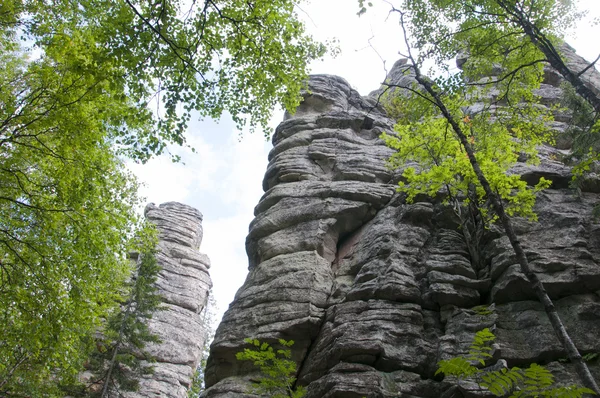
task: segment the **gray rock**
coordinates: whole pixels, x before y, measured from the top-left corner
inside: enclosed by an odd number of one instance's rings
[[[498,337],[486,366],[524,366],[534,362],[551,364],[561,382],[576,382],[572,369],[556,362],[565,356],[516,261],[507,240],[495,225],[483,231],[479,246],[469,245],[454,213],[437,198],[424,197],[409,205],[402,194],[394,193],[399,172],[386,169],[385,162],[392,152],[377,137],[384,131],[392,131],[393,123],[379,106],[383,89],[361,98],[346,81],[336,76],[319,75],[311,77],[304,101],[295,115],[287,115],[276,131],[263,184],[265,193],[256,207],[246,243],[250,273],[223,318],[212,345],[206,373],[207,397],[249,396],[256,367],[236,360],[234,355],[245,347],[244,338],[251,337],[274,344],[279,339],[294,340],[291,357],[298,364],[297,383],[307,387],[307,397],[490,397],[471,379],[457,387],[435,375],[438,361],[467,353],[476,331],[489,327]],[[547,144],[539,147],[540,164],[532,166],[525,157],[511,170],[533,185],[542,177],[552,180],[552,188],[539,195],[536,206],[539,222],[514,219],[515,228],[535,271],[546,286],[577,346],[585,353],[600,352],[600,304],[600,227],[591,220],[592,207],[600,200],[600,182],[592,176],[578,198],[568,187],[573,171],[561,161],[568,154],[569,140],[563,140],[560,149]],[[560,79],[546,69],[546,81],[538,91],[540,107],[554,106],[561,101]],[[390,71],[389,83],[408,88],[414,81],[400,60]],[[555,110],[556,120],[550,126],[559,136],[566,131],[571,114]],[[571,54],[567,62],[583,69],[582,60]],[[589,83],[600,85],[594,70],[585,75]]]

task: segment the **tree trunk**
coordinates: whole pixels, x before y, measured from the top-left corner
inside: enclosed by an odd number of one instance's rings
[[[578,72],[574,72],[565,64],[560,55],[552,43],[528,18],[525,14],[514,5],[505,0],[496,0],[497,4],[505,10],[508,14],[514,18],[513,22],[522,27],[524,33],[528,36],[530,40],[546,57],[551,66],[557,71],[575,88],[576,92],[588,102],[594,109],[596,113],[600,113],[600,99],[589,87],[585,85]]]
[[[522,272],[526,276],[538,298],[544,307],[558,340],[566,351],[571,362],[575,364],[576,370],[584,385],[586,387],[600,394],[600,390],[583,359],[567,332],[555,308],[542,283],[537,276],[531,269],[524,251],[512,226],[510,219],[504,210],[500,197],[494,192],[476,160],[474,152],[464,132],[444,104],[439,94],[433,87],[430,81],[422,76],[414,61],[413,66],[415,73],[415,77],[418,82],[427,92],[450,125],[467,153],[473,169],[503,227],[515,253]]]
[[[116,364],[116,359],[122,342],[125,324],[130,314],[132,304],[130,300],[127,306],[124,316],[119,328],[119,333],[118,338],[115,344],[110,362],[109,369],[107,370],[101,395],[101,398],[108,398],[108,389],[111,382],[112,373]]]
[[[600,395],[600,389],[564,326],[552,301],[548,295],[542,283],[534,272],[532,271],[524,251],[512,226],[510,219],[505,211],[500,197],[492,189],[486,177],[482,171],[476,159],[474,151],[467,137],[454,117],[442,101],[441,96],[433,86],[432,82],[426,77],[421,74],[420,70],[411,54],[404,22],[404,15],[400,10],[400,23],[404,33],[405,40],[409,53],[408,57],[412,64],[416,80],[431,97],[431,101],[440,111],[449,124],[460,141],[468,156],[471,166],[491,203],[493,209],[498,216],[517,258],[518,263],[522,272],[526,276],[539,300],[542,304],[558,339],[573,364],[584,386],[594,391]],[[502,2],[505,0],[496,0]]]

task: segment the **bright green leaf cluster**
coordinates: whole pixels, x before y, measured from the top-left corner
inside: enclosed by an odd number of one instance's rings
[[[244,351],[236,353],[236,358],[241,361],[247,360],[252,361],[254,365],[259,367],[262,375],[259,380],[259,384],[256,388],[256,392],[262,394],[269,394],[270,397],[277,398],[302,398],[305,394],[305,389],[301,386],[295,389],[293,388],[295,380],[296,368],[296,363],[291,358],[291,349],[279,349],[275,350],[272,346],[265,342],[249,338],[244,340],[254,348],[245,348]],[[289,348],[295,343],[292,340],[288,341],[281,339],[277,340],[281,346]]]
[[[438,362],[438,369],[435,374],[443,374],[447,376],[453,376],[459,379],[472,376],[480,371],[479,369],[471,364],[474,362],[484,365],[486,360],[493,356],[488,352],[492,350],[490,346],[495,339],[495,335],[487,328],[477,332],[471,345],[467,356],[459,356]]]
[[[389,166],[403,170],[404,181],[399,182],[400,191],[407,192],[407,201],[412,201],[420,193],[433,197],[440,194],[455,198],[466,198],[470,188],[475,186],[477,198],[484,198],[484,193],[474,172],[466,152],[446,119],[440,117],[430,101],[416,96],[405,98],[398,94],[388,104],[389,113],[399,116],[394,135],[384,133],[381,137],[388,146],[396,151],[389,160]],[[537,162],[536,145],[553,138],[544,124],[550,117],[533,104],[521,106],[518,112],[506,112],[495,108],[469,114],[462,110],[472,105],[470,89],[465,92],[445,97],[446,104],[456,114],[461,115],[461,128],[470,133],[469,143],[476,153],[476,159],[493,188],[507,203],[507,213],[536,219],[533,209],[535,202],[535,193],[550,186],[550,181],[542,178],[535,187],[531,188],[518,175],[509,173],[509,169],[516,163],[519,156],[526,155],[531,163]]]
[[[100,325],[102,318],[118,304],[120,289],[132,271],[126,256],[133,233],[141,223],[134,209],[140,205],[135,179],[128,173],[107,139],[106,120],[119,112],[119,104],[113,104],[106,82],[96,85],[72,68],[57,63],[48,57],[29,62],[14,46],[14,50],[0,53],[0,191],[0,337],[0,395],[37,396],[41,390],[51,397],[59,384],[70,382],[80,370],[89,350],[87,337]],[[15,42],[3,31],[6,42]]]
[[[495,336],[488,328],[477,332],[471,345],[467,356],[459,356],[446,360],[440,361],[436,373],[454,377],[459,381],[466,378],[475,377],[480,386],[488,390],[493,394],[500,397],[510,394],[510,398],[533,398],[537,397],[558,398],[580,398],[587,394],[595,395],[594,391],[574,385],[570,386],[555,386],[553,374],[542,366],[533,363],[526,370],[515,367],[509,369],[505,368],[493,371],[488,371],[473,366],[474,362],[484,366],[485,360],[492,357],[489,353],[491,349],[490,344],[495,340]]]
[[[394,9],[402,14],[409,38],[407,42],[414,50],[415,67],[421,68],[426,60],[433,61],[432,73],[436,76],[432,83],[449,114],[442,118],[433,99],[416,85],[394,93],[386,99],[389,114],[398,120],[395,134],[383,135],[385,142],[397,151],[390,161],[390,166],[403,169],[404,180],[399,186],[411,200],[423,193],[432,196],[442,194],[457,199],[485,200],[482,189],[476,178],[464,147],[458,140],[448,122],[448,117],[459,123],[459,128],[469,136],[469,145],[475,153],[475,157],[492,188],[507,204],[506,213],[536,219],[533,209],[536,192],[550,186],[550,182],[542,179],[532,188],[509,171],[519,157],[527,157],[532,164],[537,161],[536,146],[543,143],[553,143],[553,137],[548,127],[553,115],[537,105],[534,93],[542,81],[545,57],[530,40],[513,16],[506,13],[495,0],[471,0],[458,2],[442,0],[404,0]],[[538,28],[556,38],[579,17],[571,2],[551,0],[536,1],[525,0],[518,4]],[[460,71],[453,70],[451,66],[457,57],[460,61]],[[466,194],[473,186],[477,195]],[[407,65],[406,74],[411,75],[411,65]]]
[[[485,316],[494,314],[494,309],[492,306],[484,305],[479,305],[472,308],[470,309],[474,311],[475,311],[476,314],[481,316]]]
[[[228,111],[240,128],[247,123],[252,127],[266,126],[272,107],[278,102],[292,112],[299,101],[308,62],[322,55],[325,47],[307,36],[290,0],[211,0],[207,2],[114,0],[8,0],[0,2],[0,337],[0,396],[65,396],[61,388],[73,384],[93,348],[91,336],[102,326],[103,319],[111,322],[128,295],[127,281],[134,270],[126,257],[134,233],[142,224],[135,211],[140,205],[135,178],[126,171],[122,155],[143,162],[164,151],[168,143],[183,145],[185,129],[193,111],[204,117],[217,117]],[[131,353],[116,354],[120,362],[133,364]]]
[[[510,369],[503,368],[500,370],[486,373],[480,376],[482,380],[481,386],[489,390],[493,394],[497,396],[502,396],[511,392],[516,384],[524,379],[519,368],[514,367]],[[532,365],[539,366],[533,363]]]
[[[541,81],[546,57],[529,38],[517,15],[504,8],[499,0],[469,0],[460,2],[441,0],[404,0],[394,10],[402,14],[409,38],[407,42],[414,51],[415,66],[421,68],[425,61],[433,61],[434,66],[430,70],[436,77],[433,82],[440,99],[449,110],[449,116],[456,121],[463,120],[459,128],[470,134],[470,143],[485,176],[489,179],[493,189],[508,203],[507,213],[536,219],[532,209],[536,192],[549,186],[551,182],[541,179],[533,189],[508,171],[519,156],[525,156],[532,161],[536,161],[535,146],[544,143],[552,143],[553,139],[547,127],[551,118],[550,113],[541,111],[534,93]],[[482,191],[471,172],[464,168],[469,165],[462,147],[456,142],[448,125],[438,119],[441,115],[430,112],[437,107],[426,93],[415,93],[416,87],[407,87],[414,93],[397,95],[405,98],[387,98],[389,113],[399,120],[396,136],[385,136],[387,144],[400,151],[390,163],[394,167],[406,168],[405,162],[416,162],[420,167],[407,168],[401,189],[412,199],[418,194],[438,195],[442,191],[459,199],[467,197],[464,187],[473,184],[477,187],[477,198],[481,198]],[[571,1],[547,0],[523,0],[517,6],[533,25],[554,42],[581,17]],[[574,145],[574,153],[579,163],[574,172],[581,174],[589,170],[597,155],[598,121],[595,128],[588,122],[582,135],[578,129]],[[579,114],[593,119],[593,112],[583,110],[574,114],[574,121]],[[459,59],[460,71],[452,69],[455,59]],[[400,139],[408,141],[403,144],[395,141]],[[416,147],[417,153],[410,152]]]
[[[466,360],[478,362],[482,365],[485,365],[485,360],[492,358],[492,356],[489,352],[492,350],[491,345],[495,339],[495,335],[487,328],[477,332],[475,335],[473,342],[469,348],[468,354]]]

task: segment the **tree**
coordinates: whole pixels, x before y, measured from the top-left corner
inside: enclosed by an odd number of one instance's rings
[[[298,20],[294,10],[295,2],[288,0],[261,0],[250,2],[235,0],[209,0],[188,4],[181,0],[140,1],[128,0],[81,0],[75,3],[65,0],[49,2],[42,0],[7,0],[2,7],[4,25],[28,40],[19,42],[24,46],[31,42],[30,49],[38,49],[58,63],[74,68],[82,79],[88,79],[88,88],[105,83],[115,105],[121,107],[119,119],[111,119],[107,126],[110,138],[129,156],[145,162],[151,155],[163,153],[168,143],[183,144],[185,140],[184,132],[193,110],[203,117],[219,118],[225,110],[230,113],[240,129],[248,120],[251,130],[258,126],[266,129],[273,106],[280,104],[293,113],[300,100],[299,91],[305,81],[307,64],[324,53],[324,47],[305,35],[303,24]]]
[[[482,4],[488,1],[467,1],[461,2],[405,0],[401,9],[393,8],[400,16],[400,23],[407,37],[407,25],[415,42],[406,41],[408,64],[405,72],[413,74],[415,85],[399,87],[411,93],[411,101],[417,101],[420,113],[408,110],[397,126],[401,137],[385,137],[390,145],[400,151],[392,163],[402,164],[407,161],[426,162],[419,170],[409,167],[403,173],[410,187],[400,186],[410,194],[412,190],[436,195],[440,188],[445,188],[450,197],[468,197],[466,189],[474,186],[480,204],[491,208],[504,230],[515,252],[517,261],[546,311],[557,337],[573,363],[585,386],[600,394],[600,390],[564,327],[543,285],[531,268],[508,215],[517,214],[533,217],[532,209],[535,191],[506,173],[519,150],[535,156],[535,144],[546,138],[538,127],[540,119],[531,106],[531,90],[540,85],[543,55],[520,27],[505,23],[502,15],[488,12]],[[424,59],[432,58],[443,73],[449,71],[446,62],[466,49],[469,56],[461,74],[429,79],[421,71]],[[527,9],[548,25],[552,22],[543,19],[555,14],[556,3],[551,0],[533,3],[526,0],[517,3],[530,5]],[[464,8],[480,18],[465,18]],[[414,57],[410,44],[422,52]],[[541,180],[535,189],[543,188],[547,183]],[[476,101],[484,104],[481,109],[472,106]],[[511,124],[501,123],[507,116]],[[561,22],[553,21],[554,26],[561,26]],[[438,141],[442,141],[436,149],[433,145]]]
[[[91,363],[86,367],[95,374],[90,383],[88,396],[96,396],[103,398],[119,395],[120,391],[138,391],[140,376],[152,373],[152,367],[144,365],[142,360],[152,363],[153,359],[145,352],[146,343],[159,342],[158,337],[150,332],[148,325],[148,321],[160,308],[162,301],[155,283],[161,268],[158,264],[156,258],[155,242],[150,241],[142,251],[134,256],[137,266],[132,278],[127,284],[125,299],[120,309],[111,315],[102,329],[102,336],[96,342],[96,350],[91,356]]]
[[[125,256],[128,249],[128,238],[139,223],[134,209],[139,205],[135,180],[127,173],[106,139],[104,117],[116,111],[105,92],[106,82],[89,89],[86,79],[46,58],[30,63],[16,50],[3,52],[0,58],[0,151],[0,335],[0,395],[50,396],[60,384],[73,378],[80,369],[88,350],[87,337],[100,323],[101,317],[114,307],[120,287],[131,271]]]
[[[204,344],[199,362],[193,376],[192,381],[187,393],[188,398],[198,398],[200,394],[205,388],[205,370],[208,357],[210,353],[210,344],[211,344],[215,334],[215,328],[217,304],[211,289],[208,295],[207,302],[202,312],[202,325],[204,334],[203,335]]]
[[[436,15],[424,26],[416,25],[410,28],[416,36],[427,39],[422,43],[438,61],[447,60],[459,54],[461,45],[468,42],[468,52],[480,62],[487,65],[485,72],[491,74],[496,66],[504,68],[501,76],[486,83],[489,85],[504,81],[512,82],[515,74],[544,64],[552,66],[566,81],[579,96],[580,101],[587,102],[589,109],[584,110],[582,106],[571,101],[584,117],[579,119],[578,128],[582,133],[575,137],[573,152],[582,164],[576,166],[576,173],[582,174],[598,156],[597,148],[600,144],[597,137],[600,130],[600,99],[583,80],[585,74],[589,72],[600,58],[600,53],[596,60],[581,70],[572,69],[561,55],[565,47],[562,41],[563,33],[574,26],[584,13],[576,10],[574,1],[486,0],[474,0],[455,2],[435,0],[429,2],[409,1],[405,3],[406,8],[420,18],[424,18],[428,15]],[[507,100],[501,94],[498,100]],[[475,31],[482,36],[475,37]],[[587,119],[585,125],[580,122]]]
[[[598,149],[600,142],[598,135],[600,131],[600,98],[583,80],[584,74],[594,67],[600,56],[582,70],[575,70],[568,66],[560,52],[564,49],[561,38],[562,33],[569,28],[582,16],[582,12],[576,12],[574,1],[549,1],[539,2],[504,0],[495,0],[485,1],[479,0],[471,3],[467,2],[457,3],[452,7],[455,11],[452,18],[463,25],[476,24],[484,19],[487,23],[496,25],[505,32],[510,31],[512,35],[518,35],[522,41],[536,48],[540,54],[535,62],[543,62],[548,64],[561,74],[571,88],[565,86],[566,96],[570,98],[569,107],[577,112],[574,117],[577,132],[574,136],[573,155],[579,161],[574,172],[578,176],[588,171],[592,162],[598,159]],[[448,7],[439,2],[435,2],[438,11],[447,12]],[[527,63],[522,63],[516,67],[528,67]],[[569,95],[570,89],[579,95]]]
[[[592,90],[584,84],[581,77],[586,70],[593,67],[600,58],[600,54],[588,67],[581,71],[574,71],[567,66],[555,45],[555,32],[553,28],[555,21],[565,21],[565,16],[572,15],[572,9],[574,5],[572,1],[558,2],[544,2],[540,5],[529,2],[524,2],[505,0],[494,0],[494,3],[482,3],[494,7],[490,10],[482,8],[481,12],[496,12],[500,10],[504,12],[503,18],[522,30],[532,44],[536,46],[545,56],[548,63],[556,70],[571,84],[578,94],[592,106],[597,114],[600,113],[600,97],[594,94]],[[540,18],[545,10],[548,17]],[[538,7],[544,11],[539,12]]]
[[[298,102],[307,63],[324,52],[324,47],[305,35],[303,26],[296,18],[291,0],[245,2],[233,0],[194,2],[184,11],[182,1],[83,0],[79,1],[9,0],[0,3],[0,336],[0,396],[61,396],[60,386],[71,385],[93,347],[91,335],[123,303],[122,288],[133,271],[125,255],[130,249],[131,239],[142,226],[135,210],[140,205],[136,181],[124,168],[122,155],[142,162],[164,151],[168,143],[185,144],[183,132],[193,110],[202,116],[217,117],[227,110],[240,127],[248,120],[250,127],[264,126],[273,105],[279,101],[291,111]]]

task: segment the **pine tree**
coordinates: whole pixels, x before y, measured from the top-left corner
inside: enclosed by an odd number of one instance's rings
[[[136,262],[136,270],[128,284],[125,299],[120,309],[108,319],[107,324],[96,344],[97,350],[91,355],[90,369],[95,375],[89,386],[90,396],[104,398],[115,396],[117,391],[137,391],[139,384],[139,377],[152,373],[152,367],[145,364],[154,360],[144,350],[147,344],[159,342],[158,337],[149,331],[148,322],[154,313],[161,310],[161,297],[155,285],[158,273],[161,269],[156,260],[156,250],[152,248],[134,254],[133,258]]]

